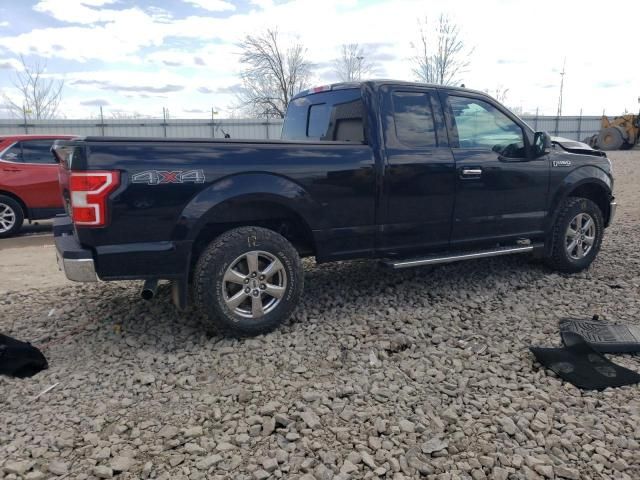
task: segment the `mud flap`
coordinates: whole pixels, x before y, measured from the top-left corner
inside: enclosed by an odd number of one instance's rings
[[[565,335],[572,333],[580,335],[589,346],[601,353],[623,353],[640,352],[640,326],[632,325],[621,325],[611,324],[597,320],[575,319],[564,319],[559,322],[559,327],[563,342],[566,345]]]
[[[183,311],[188,307],[188,282],[185,277],[185,279],[179,279],[171,281],[171,295],[172,301],[178,310]]]

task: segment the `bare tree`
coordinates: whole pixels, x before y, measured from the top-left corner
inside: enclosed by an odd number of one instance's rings
[[[470,64],[469,57],[473,54],[473,49],[467,49],[462,39],[459,26],[451,20],[447,15],[441,14],[438,20],[438,26],[431,32],[427,18],[418,21],[419,31],[419,37],[417,42],[412,44],[414,55],[412,59],[414,73],[422,82],[445,85],[456,85],[460,83],[460,75],[466,72]]]
[[[21,54],[20,59],[22,66],[22,71],[16,70],[15,78],[12,82],[14,86],[21,94],[21,100],[15,100],[3,93],[3,97],[6,107],[13,115],[25,118],[42,119],[49,119],[56,116],[61,99],[65,81],[51,78],[46,75],[46,62],[36,61],[30,65]]]
[[[341,56],[334,61],[334,71],[342,82],[358,81],[362,79],[375,74],[378,69],[378,64],[370,59],[370,53],[361,45],[356,43],[352,44],[343,44],[341,47]]]
[[[505,88],[502,84],[498,84],[493,91],[492,91],[488,89],[483,90],[488,94],[492,96],[501,103],[505,103],[507,99],[509,88]]]
[[[311,64],[305,59],[306,49],[301,43],[297,42],[287,47],[283,47],[280,42],[277,29],[268,29],[259,35],[247,35],[239,45],[241,52],[240,60],[243,65],[241,76],[242,87],[238,91],[239,106],[248,113],[257,116],[262,116],[283,118],[290,99],[297,93],[307,87],[311,76]]]

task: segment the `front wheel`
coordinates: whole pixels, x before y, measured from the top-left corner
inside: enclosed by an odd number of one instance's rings
[[[10,197],[4,195],[0,195],[0,238],[8,237],[18,232],[22,226],[24,219],[24,213],[20,204]]]
[[[205,316],[206,327],[234,336],[253,336],[273,330],[290,316],[298,303],[303,289],[303,270],[301,261],[295,249],[284,237],[273,231],[258,227],[242,227],[225,232],[213,241],[200,256],[194,274],[194,290],[196,304]]]
[[[590,199],[575,197],[569,197],[561,206],[551,234],[551,244],[550,253],[546,260],[549,266],[562,272],[573,273],[581,271],[589,267],[597,255],[600,249],[604,231],[603,215],[599,207]]]

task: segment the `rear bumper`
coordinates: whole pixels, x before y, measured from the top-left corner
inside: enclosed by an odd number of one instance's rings
[[[63,216],[54,218],[54,235],[56,250],[56,254],[59,267],[65,274],[68,279],[77,282],[96,282],[98,279],[96,272],[94,259],[91,251],[82,247],[73,234],[73,227],[68,217]]]
[[[53,229],[58,265],[69,280],[80,282],[95,282],[99,280],[151,280],[166,279],[172,281],[172,300],[179,309],[185,309],[188,303],[188,267],[190,258],[191,242],[181,242],[176,244],[168,242],[133,244],[97,247],[95,251],[82,247],[75,234],[73,224],[68,216],[59,216],[54,219]]]

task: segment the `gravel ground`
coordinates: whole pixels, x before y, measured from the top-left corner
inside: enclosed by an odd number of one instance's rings
[[[638,386],[583,393],[537,365],[527,349],[528,345],[559,345],[557,322],[562,316],[589,317],[595,313],[610,321],[640,323],[640,256],[635,239],[640,238],[640,151],[613,154],[620,205],[617,222],[608,230],[600,257],[588,272],[572,276],[558,275],[523,257],[503,258],[397,272],[385,272],[369,261],[316,266],[307,262],[305,300],[290,323],[270,335],[242,341],[204,335],[195,318],[177,313],[170,304],[166,286],[151,304],[138,298],[139,283],[83,285],[67,284],[30,291],[0,291],[0,330],[40,345],[49,359],[50,369],[28,380],[0,378],[0,478],[67,478],[246,479],[286,478],[312,480],[359,478],[518,479],[640,479],[640,390]],[[640,357],[616,356],[614,361],[640,372]],[[56,387],[36,399],[37,395],[52,384]]]

